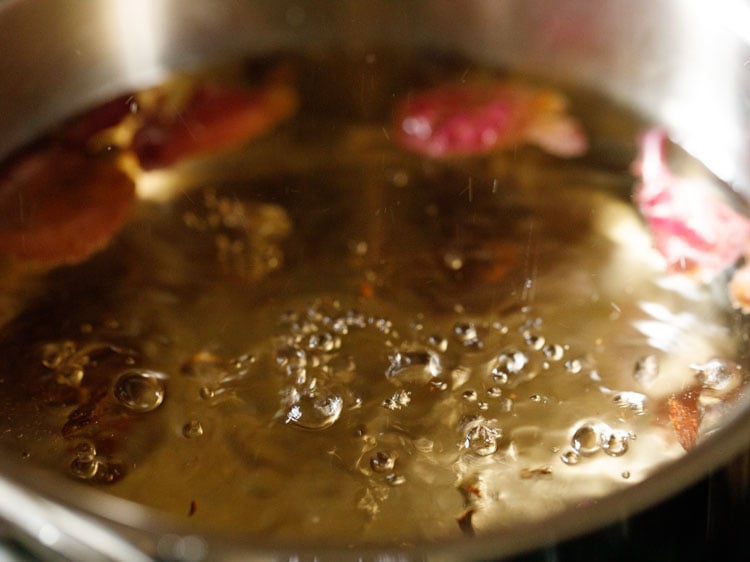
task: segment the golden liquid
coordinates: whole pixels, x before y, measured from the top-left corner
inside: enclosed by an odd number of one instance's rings
[[[302,106],[298,115],[269,135],[236,150],[136,177],[141,200],[132,219],[106,251],[78,266],[54,270],[39,280],[45,290],[22,301],[22,311],[0,331],[0,446],[29,462],[201,526],[268,540],[307,539],[346,543],[432,539],[510,529],[519,522],[539,519],[630,485],[683,454],[663,405],[668,395],[696,382],[692,365],[717,358],[737,360],[738,340],[722,289],[666,275],[629,197],[633,179],[628,172],[640,123],[630,114],[593,96],[573,91],[572,108],[592,136],[587,157],[564,162],[527,146],[487,157],[431,162],[397,149],[388,136],[391,103],[411,89],[466,74],[464,63],[406,61],[380,54],[360,59],[314,58],[296,63]]]

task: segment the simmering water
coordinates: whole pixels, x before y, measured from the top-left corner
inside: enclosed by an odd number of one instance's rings
[[[339,542],[408,541],[503,531],[632,485],[685,452],[665,410],[669,396],[693,384],[740,369],[738,324],[721,289],[666,275],[630,198],[638,119],[586,92],[571,92],[572,109],[591,137],[587,156],[563,160],[526,145],[485,156],[430,160],[395,147],[390,134],[392,103],[414,89],[480,72],[459,61],[402,60],[380,53],[346,58],[315,57],[232,66],[250,80],[257,67],[284,62],[296,72],[301,106],[294,118],[240,148],[134,176],[140,198],[131,219],[105,250],[80,264],[37,274],[32,289],[8,290],[18,310],[0,330],[0,446],[24,461],[202,526],[267,539],[319,539]]]

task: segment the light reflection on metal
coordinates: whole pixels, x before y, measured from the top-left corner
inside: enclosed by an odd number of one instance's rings
[[[120,55],[124,71],[129,75],[140,78],[147,68],[155,79],[162,73],[160,60],[164,51],[164,42],[167,37],[166,26],[167,21],[164,13],[165,3],[151,0],[121,0],[116,2],[110,12],[112,33],[113,40],[120,45],[117,51]]]

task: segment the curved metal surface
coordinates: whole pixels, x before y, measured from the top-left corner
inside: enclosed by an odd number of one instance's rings
[[[614,0],[592,4],[583,0],[543,1],[513,0],[365,2],[316,0],[312,2],[161,0],[79,0],[63,3],[52,0],[6,0],[0,7],[0,156],[5,155],[63,116],[119,92],[152,84],[176,69],[194,67],[207,61],[286,48],[338,46],[364,50],[385,44],[411,50],[427,46],[459,51],[486,63],[513,66],[558,80],[595,86],[669,128],[675,139],[741,192],[750,193],[750,10],[743,0],[728,0],[709,4],[698,0]],[[14,498],[11,509],[0,510],[1,516],[13,519],[18,502],[26,502],[24,516],[14,520],[20,533],[31,540],[45,542],[70,558],[128,560],[150,557],[241,560],[251,551],[255,558],[268,560],[351,559],[352,552],[323,547],[246,544],[235,538],[210,536],[188,545],[196,530],[176,526],[133,505],[77,486],[61,485],[65,480],[31,472],[7,459],[0,459],[0,495]],[[445,560],[496,557],[559,541],[631,514],[678,491],[736,455],[750,443],[750,413],[744,407],[720,435],[691,451],[681,462],[624,492],[568,514],[518,529],[512,534],[393,552],[365,546],[356,555],[363,560]]]

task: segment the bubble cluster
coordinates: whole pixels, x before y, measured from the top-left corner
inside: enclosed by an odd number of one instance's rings
[[[576,464],[580,461],[580,457],[592,457],[601,451],[610,456],[617,457],[625,454],[629,448],[629,442],[636,437],[632,432],[612,428],[603,422],[585,422],[576,428],[571,438],[570,445],[571,449],[563,454],[562,460],[567,464]]]
[[[104,484],[110,484],[119,480],[123,477],[124,473],[123,467],[118,463],[110,461],[98,452],[93,442],[89,441],[81,441],[73,448],[73,457],[69,465],[70,474],[78,479],[92,481]]]
[[[714,358],[703,364],[694,364],[690,365],[691,369],[696,373],[696,376],[704,390],[719,396],[728,396],[743,385],[745,376],[743,368],[735,362],[728,360]]]
[[[56,372],[58,382],[71,386],[76,387],[80,385],[84,375],[84,370],[89,362],[88,354],[81,351],[73,340],[65,340],[58,342],[53,342],[45,344],[42,349],[42,364],[46,367]]]
[[[509,349],[499,354],[495,359],[492,364],[490,373],[493,381],[497,384],[502,385],[510,384],[514,385],[522,381],[528,380],[533,377],[537,373],[527,370],[530,359],[527,353],[514,349]]]
[[[335,423],[341,414],[343,406],[343,399],[338,394],[331,392],[312,391],[296,398],[287,413],[286,420],[302,428],[314,430],[326,429]]]
[[[281,425],[320,433],[342,423],[356,429],[353,434],[363,450],[359,456],[360,470],[388,486],[402,485],[415,480],[410,475],[420,455],[436,455],[435,440],[424,446],[423,423],[436,435],[452,424],[453,444],[438,438],[440,451],[456,451],[459,473],[480,459],[516,459],[517,449],[512,431],[506,434],[503,427],[520,423],[513,416],[541,415],[544,408],[556,407],[557,397],[540,391],[539,377],[582,377],[580,381],[600,391],[601,380],[589,355],[569,356],[572,347],[564,343],[549,340],[538,317],[524,318],[516,325],[505,322],[458,318],[447,324],[431,324],[425,315],[418,315],[398,325],[393,319],[346,307],[336,300],[320,300],[279,314],[269,350],[252,352],[252,361],[228,361],[206,354],[195,356],[183,372],[212,385],[213,393],[226,391],[228,386],[240,393],[249,366],[260,365],[259,376],[269,376],[262,366],[269,366],[277,380],[279,407],[275,419],[285,422]],[[602,421],[586,421],[575,426],[560,460],[571,466],[596,455],[621,456],[627,452],[635,433],[612,428]],[[612,414],[623,408],[640,415],[645,412],[645,395],[625,390],[610,395]],[[452,417],[458,406],[461,414],[457,421]],[[541,413],[532,414],[531,404]]]
[[[82,441],[74,449],[74,457],[70,464],[70,468],[73,475],[82,479],[89,479],[94,478],[99,467],[99,462],[96,456],[97,452],[95,447],[92,442]]]
[[[130,362],[134,355],[134,351],[119,347],[107,342],[95,341],[83,343],[68,339],[46,343],[41,346],[41,364],[46,368],[54,372],[58,383],[75,388],[81,387],[87,370],[96,366],[97,360],[107,356],[116,355],[123,357],[124,361]],[[85,333],[91,333],[92,325],[86,325]]]
[[[285,210],[281,206],[265,203],[249,203],[233,197],[224,196],[211,189],[203,190],[202,205],[185,212],[183,220],[187,227],[200,232],[209,233],[213,238],[217,260],[224,271],[250,281],[257,281],[282,266],[284,258],[280,243],[290,234],[292,227],[291,222]]]
[[[412,393],[409,391],[401,388],[390,397],[383,400],[382,406],[390,410],[395,411],[404,408],[410,404],[412,397]]]

